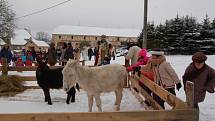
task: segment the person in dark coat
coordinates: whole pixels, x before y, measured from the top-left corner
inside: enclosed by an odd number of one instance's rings
[[[66,50],[65,55],[64,55],[66,60],[68,61],[70,59],[74,59],[74,55],[73,50],[74,52],[73,47],[71,43],[68,43],[68,48]]]
[[[47,56],[48,60],[48,64],[51,66],[54,66],[57,62],[57,55],[55,47],[55,45],[56,44],[52,43],[51,42],[50,47],[48,50],[48,58]]]
[[[97,66],[99,58],[100,54],[99,56],[100,44],[100,40],[99,42],[98,40],[97,45],[94,49],[94,51],[95,61],[94,66]]]
[[[7,59],[7,63],[11,63],[9,62],[11,61],[13,56],[10,49],[8,44],[5,44],[3,48],[1,49],[0,54],[0,59],[5,58]]]
[[[88,56],[90,62],[93,55],[93,50],[91,46],[88,50]]]
[[[206,91],[210,93],[214,93],[215,81],[215,70],[206,64],[205,62],[207,59],[206,55],[202,52],[197,52],[192,56],[192,60],[193,62],[188,65],[190,66],[187,67],[183,76],[183,79],[184,89],[186,93],[186,82],[189,81],[194,82],[194,107],[197,108],[198,108],[198,103],[203,102],[205,98],[206,94]]]
[[[33,59],[34,62],[36,60],[36,56],[37,56],[36,52],[34,48],[33,49],[32,47],[31,52]]]

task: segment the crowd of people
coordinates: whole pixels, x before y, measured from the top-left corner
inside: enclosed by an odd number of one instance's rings
[[[13,52],[10,50],[10,46],[7,44],[5,44],[1,50],[0,53],[0,58],[3,59],[1,58],[6,58],[8,64],[12,63],[14,66],[32,66],[34,61],[36,61],[36,58],[39,57],[44,57],[46,56],[46,52],[44,51],[42,52],[40,48],[39,51],[35,51],[34,48],[31,48],[31,50],[22,49],[21,52]]]
[[[115,47],[111,44],[110,44],[104,39],[100,40],[102,41],[98,41],[96,47],[89,46],[85,46],[81,48],[80,47],[79,43],[75,43],[74,48],[72,44],[73,43],[62,43],[62,45],[57,47],[54,43],[50,43],[50,47],[49,47],[47,52],[40,49],[36,51],[32,48],[29,50],[22,49],[21,52],[12,52],[8,44],[5,44],[3,48],[1,49],[0,54],[0,58],[7,58],[7,63],[9,64],[12,62],[14,66],[32,66],[33,64],[38,58],[47,61],[47,63],[51,66],[53,66],[59,63],[59,65],[65,66],[66,62],[70,59],[80,60],[81,56],[84,61],[90,60],[88,61],[95,60],[94,66],[99,66],[103,65],[110,64],[111,59],[115,60]]]

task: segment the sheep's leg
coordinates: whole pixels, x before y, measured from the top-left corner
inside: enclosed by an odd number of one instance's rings
[[[93,95],[88,94],[88,104],[89,110],[87,111],[92,112],[93,100]]]
[[[75,102],[75,97],[76,91],[74,87],[71,88],[71,93],[72,97],[71,102]]]
[[[67,98],[66,103],[69,104],[72,94],[71,89],[67,92]]]
[[[43,89],[45,97],[45,102],[49,101],[47,102],[49,103],[47,104],[52,105],[52,103],[50,95],[49,89]]]
[[[43,89],[44,94],[45,98],[45,102],[48,102],[47,92],[46,89]]]
[[[96,104],[99,112],[102,112],[101,103],[101,101],[100,94],[96,95],[95,96]]]
[[[116,103],[115,101],[116,107],[116,111],[119,111],[120,110],[120,106],[122,98],[122,94],[123,88],[119,88],[115,91],[116,95]]]
[[[74,87],[72,87],[67,93],[67,98],[66,102],[68,105],[71,98],[72,96],[72,98],[71,102],[75,102],[75,95],[76,91]]]

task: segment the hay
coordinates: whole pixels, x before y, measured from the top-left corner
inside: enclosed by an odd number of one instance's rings
[[[12,75],[14,76],[0,76],[0,96],[13,96],[24,91],[25,89],[24,85],[23,84],[23,80],[22,82],[19,78],[19,76]]]

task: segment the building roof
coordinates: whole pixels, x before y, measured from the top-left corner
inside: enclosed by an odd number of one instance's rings
[[[51,34],[62,34],[79,35],[92,35],[99,36],[103,35],[110,36],[127,37],[138,37],[140,33],[143,30],[139,29],[121,29],[105,28],[93,27],[77,26],[69,26],[63,25],[61,26],[60,26],[54,29],[53,33]]]
[[[46,42],[33,39],[32,40],[37,46],[42,47],[49,47],[49,46]]]
[[[0,45],[4,45],[7,44],[3,41],[4,40],[0,38]]]
[[[15,30],[15,35],[11,40],[11,44],[14,45],[24,45],[28,42],[25,40],[29,40],[31,37],[31,35],[25,30],[19,29],[21,30]],[[48,47],[50,46],[46,43],[47,42],[36,40],[36,39],[32,39],[32,40],[37,46]]]

